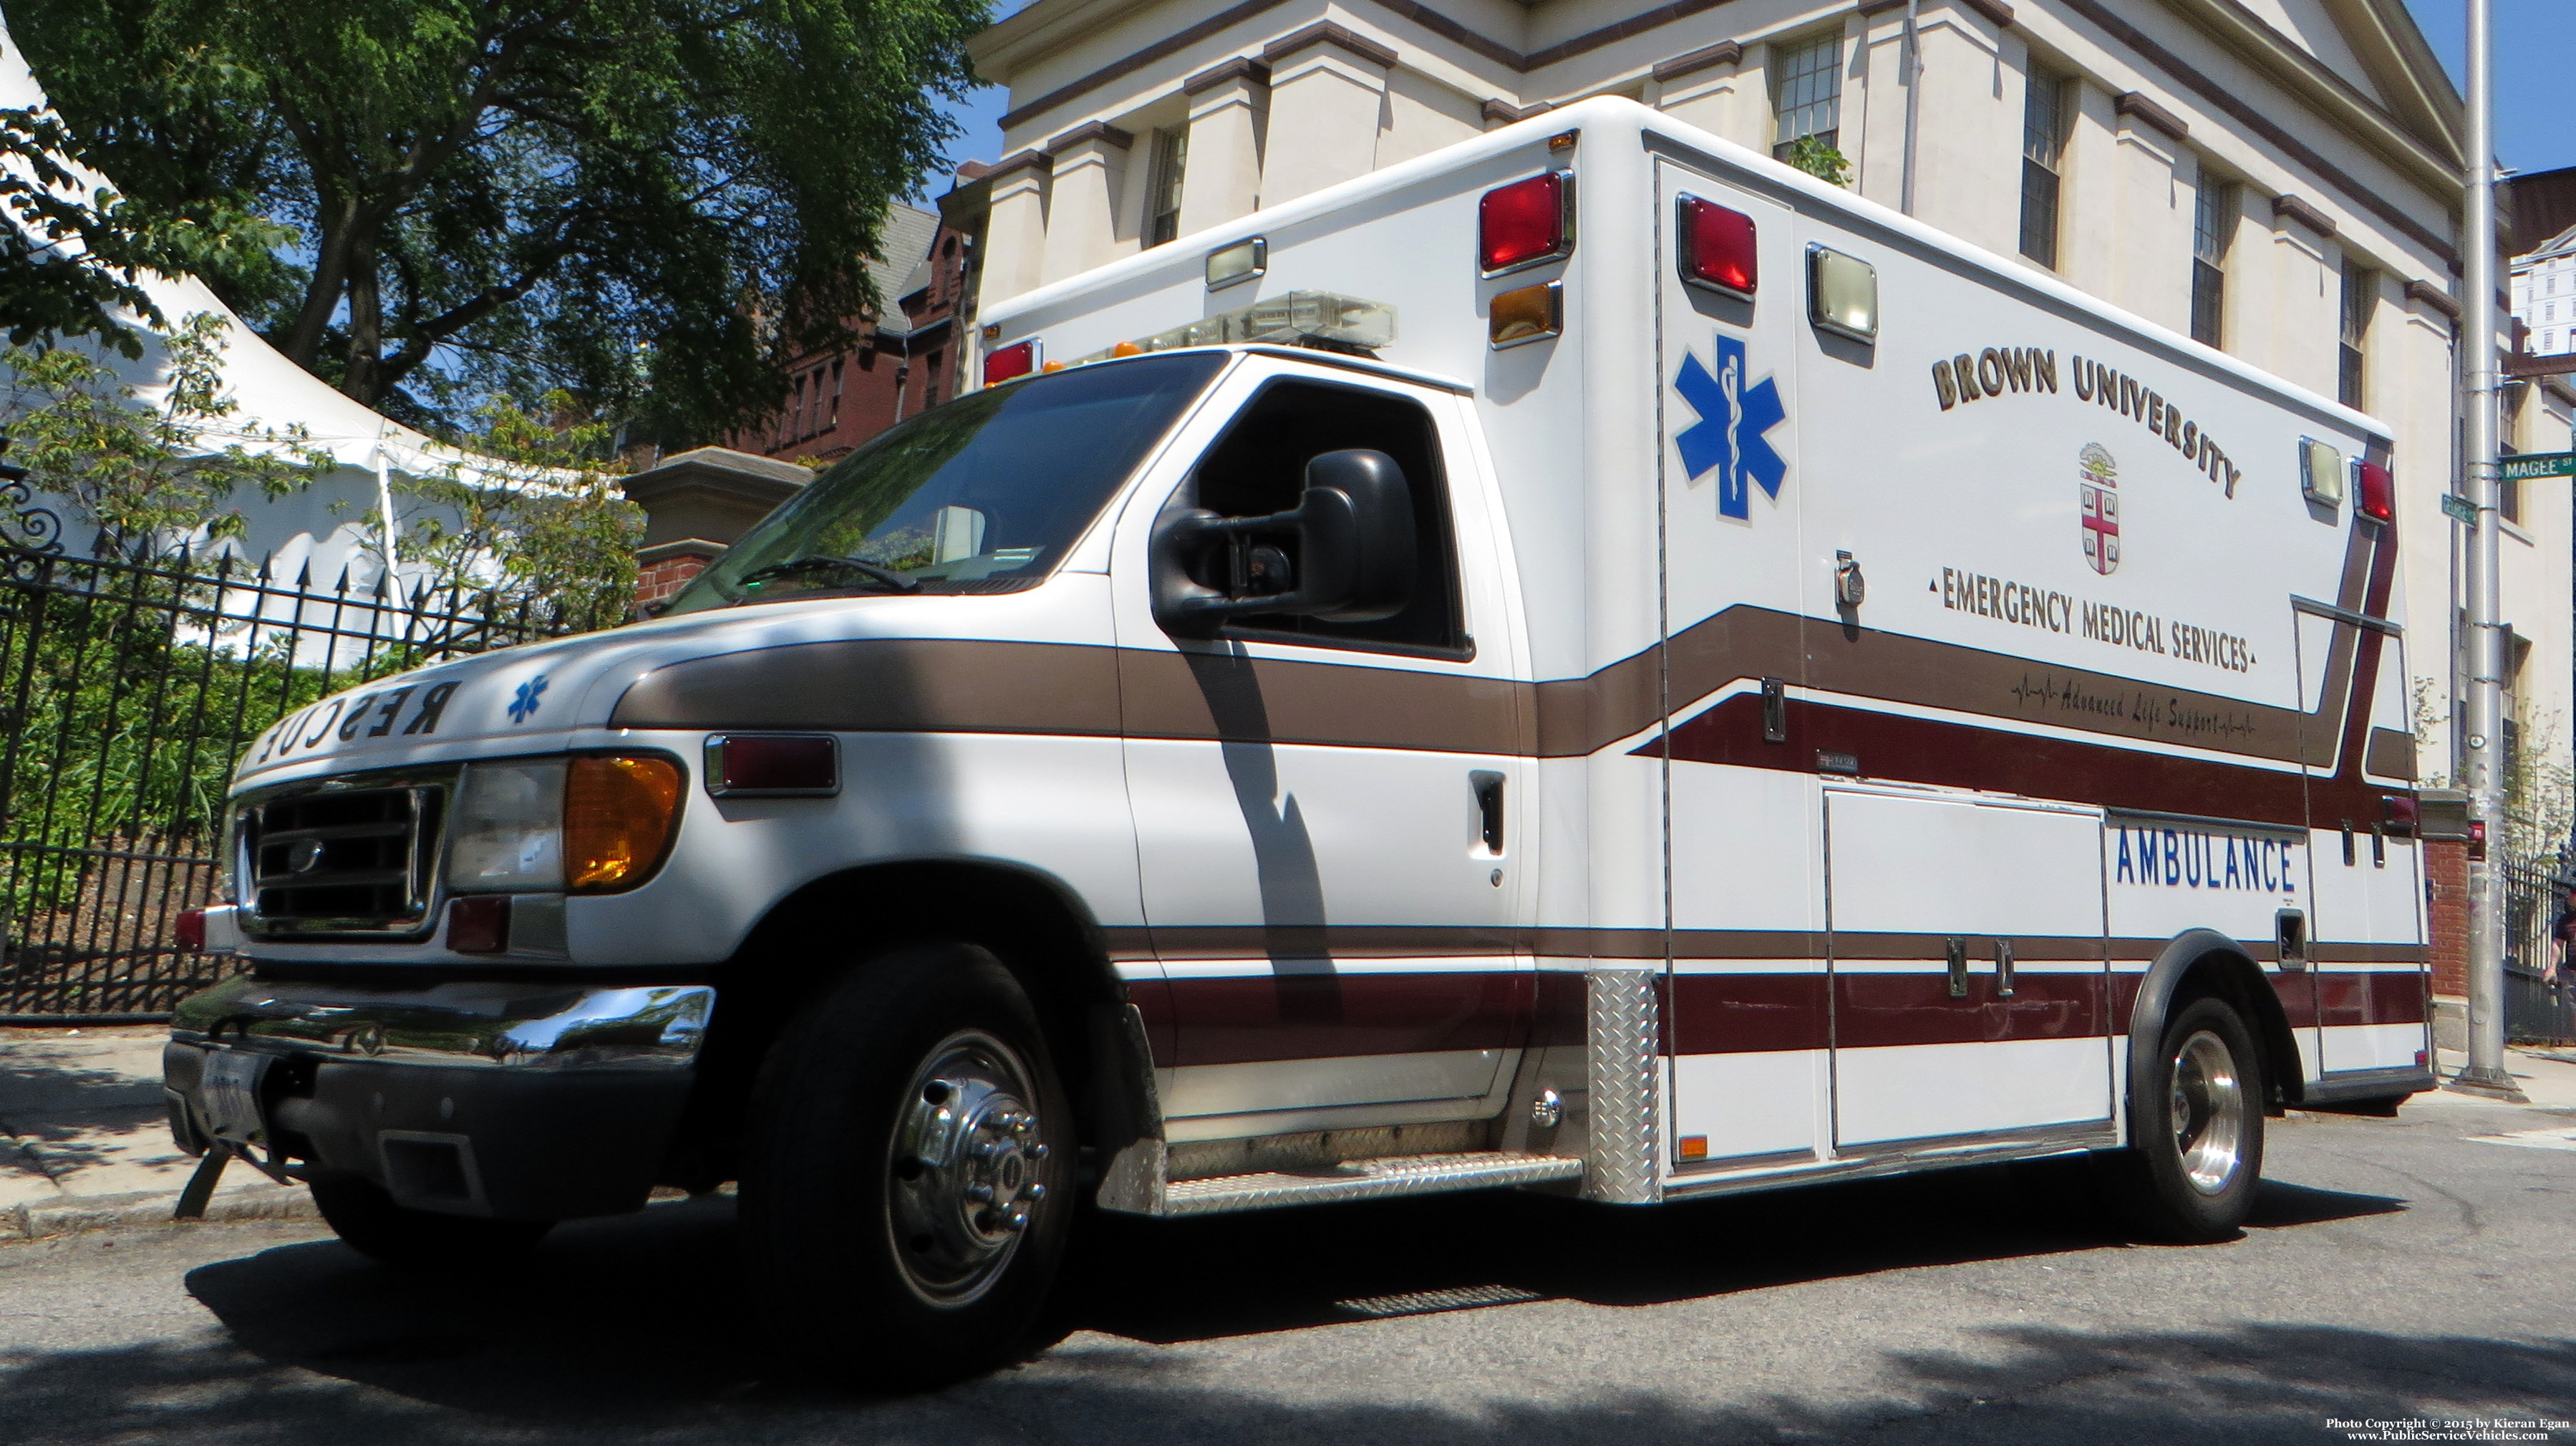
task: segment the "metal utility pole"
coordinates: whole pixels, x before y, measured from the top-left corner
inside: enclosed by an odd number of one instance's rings
[[[1907,0],[1903,24],[1901,61],[1905,98],[1900,211],[1909,216],[1914,215],[1917,166],[1917,143],[1920,101],[1921,61],[1919,47],[1919,9],[1921,0]]]
[[[2468,1064],[2449,1087],[2476,1093],[2521,1097],[2504,1067],[2503,935],[2505,918],[2502,860],[2506,841],[2502,741],[2502,691],[2505,651],[2499,591],[2498,361],[2496,344],[2496,242],[2492,75],[2492,0],[2467,0],[2467,130],[2468,192],[2465,209],[2462,379],[2465,392],[2466,482],[2476,518],[2466,569],[2470,678],[2467,713],[2467,786],[2471,821],[2483,831],[2488,859],[2470,863],[2470,936],[2468,942]]]

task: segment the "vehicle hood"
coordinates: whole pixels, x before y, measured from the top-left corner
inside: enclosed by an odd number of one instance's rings
[[[819,642],[886,638],[979,638],[1074,643],[1107,643],[1106,577],[1095,574],[1059,574],[1037,589],[1000,595],[843,596],[706,611],[464,657],[350,687],[290,712],[250,743],[236,772],[237,788],[361,770],[599,746],[620,698],[654,670],[692,661]]]

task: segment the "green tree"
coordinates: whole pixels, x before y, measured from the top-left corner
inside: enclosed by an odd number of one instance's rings
[[[43,339],[94,336],[133,359],[142,356],[141,339],[115,316],[119,309],[160,325],[163,319],[139,284],[140,272],[161,258],[156,247],[132,225],[132,207],[113,194],[96,192],[73,168],[78,151],[57,115],[22,108],[0,110],[0,172],[0,209],[13,224],[0,224],[0,320],[12,345],[23,347]]]
[[[1835,186],[1848,187],[1850,183],[1850,164],[1848,158],[1835,146],[1816,135],[1800,136],[1791,146],[1785,160],[1788,165]]]
[[[241,536],[246,519],[234,502],[246,490],[274,500],[309,485],[333,464],[328,454],[308,446],[300,428],[283,432],[234,420],[237,403],[223,390],[223,323],[203,312],[186,319],[164,337],[164,394],[157,405],[147,403],[92,353],[79,347],[9,347],[0,351],[0,427],[12,440],[10,460],[29,469],[31,485],[70,501],[76,525],[99,534],[99,553],[143,561],[169,554],[203,536],[218,539]]]
[[[141,231],[178,256],[284,353],[364,404],[449,431],[485,397],[533,398],[558,385],[673,437],[712,435],[770,409],[784,393],[787,357],[836,344],[839,318],[877,304],[860,258],[876,250],[889,204],[936,168],[954,128],[936,106],[972,82],[962,42],[986,22],[988,0],[15,0],[12,31],[100,169],[117,183]],[[260,244],[261,227],[296,238],[291,246]]]
[[[541,418],[504,401],[490,404],[481,413],[482,428],[465,442],[483,460],[471,474],[457,469],[412,480],[403,490],[429,506],[403,522],[397,550],[406,568],[422,572],[433,595],[483,594],[483,607],[529,607],[550,620],[583,627],[613,625],[631,610],[644,522],[642,510],[624,498],[609,457],[612,427],[596,418],[576,420],[576,399],[559,390],[543,399]]]

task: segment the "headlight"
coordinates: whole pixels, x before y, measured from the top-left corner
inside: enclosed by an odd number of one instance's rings
[[[469,764],[451,823],[446,885],[454,892],[555,891],[564,888],[562,843],[566,766],[565,760]]]
[[[640,886],[658,869],[674,832],[683,789],[680,768],[668,758],[650,755],[587,755],[564,759],[468,765],[451,826],[446,883],[452,892],[527,892],[616,893]]]

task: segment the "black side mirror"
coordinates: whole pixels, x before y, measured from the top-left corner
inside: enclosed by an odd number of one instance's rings
[[[1151,546],[1156,620],[1175,637],[1211,637],[1229,617],[1290,614],[1341,622],[1374,621],[1394,616],[1411,600],[1417,538],[1408,482],[1394,460],[1376,451],[1346,450],[1317,455],[1307,466],[1305,491],[1297,509],[1258,517],[1225,517],[1198,507],[1174,507],[1158,520]]]

